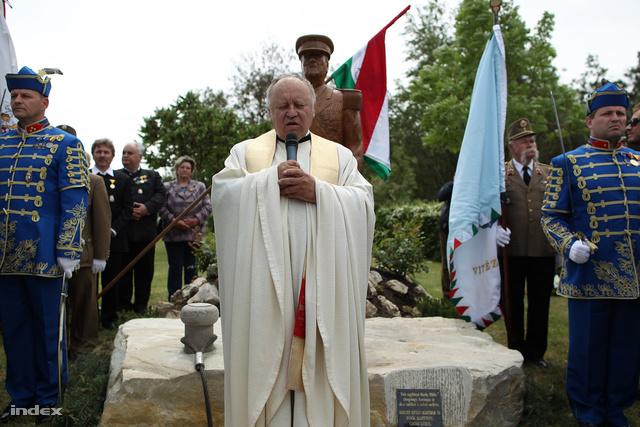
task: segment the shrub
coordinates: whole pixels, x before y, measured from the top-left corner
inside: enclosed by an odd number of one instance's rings
[[[432,298],[428,297],[419,301],[417,305],[418,310],[421,312],[423,317],[435,317],[437,316],[445,318],[460,318],[460,316],[451,302],[444,298]]]
[[[215,235],[211,232],[207,232],[200,248],[196,253],[196,264],[198,272],[205,272],[206,274],[207,280],[214,280],[218,274]]]
[[[376,228],[373,252],[374,262],[379,269],[396,275],[409,275],[422,270],[426,259],[439,260],[439,244],[437,235],[440,206],[441,202],[415,202],[415,203],[392,207],[381,208],[377,213]]]

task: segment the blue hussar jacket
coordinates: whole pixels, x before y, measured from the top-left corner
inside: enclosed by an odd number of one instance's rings
[[[47,277],[61,277],[63,272],[57,263],[56,257],[79,259],[82,251],[81,237],[88,201],[88,165],[82,144],[77,138],[50,125],[46,118],[24,129],[14,129],[0,135],[0,275],[14,274]]]
[[[587,144],[551,160],[552,167],[546,189],[543,207],[542,227],[551,244],[563,257],[558,293],[566,297],[585,298],[633,299],[639,297],[638,275],[636,270],[640,259],[640,153],[623,146],[615,145],[607,141],[591,140]],[[578,264],[569,259],[570,246],[578,239],[586,239],[598,246],[585,264]]]

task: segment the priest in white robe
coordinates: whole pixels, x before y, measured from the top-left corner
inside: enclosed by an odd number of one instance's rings
[[[236,427],[259,426],[289,427],[324,426],[369,426],[369,391],[364,341],[365,306],[375,218],[371,185],[358,172],[356,160],[349,149],[308,132],[314,116],[315,93],[312,86],[299,75],[286,75],[276,79],[268,89],[267,100],[274,130],[235,145],[225,163],[225,168],[214,177],[212,195],[218,259],[225,371],[225,425]],[[284,140],[293,133],[297,141],[297,161],[287,159]]]

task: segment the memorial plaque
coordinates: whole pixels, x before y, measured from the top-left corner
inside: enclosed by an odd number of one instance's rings
[[[442,402],[440,390],[436,389],[396,389],[396,396],[397,420],[397,427],[443,427],[442,414]]]

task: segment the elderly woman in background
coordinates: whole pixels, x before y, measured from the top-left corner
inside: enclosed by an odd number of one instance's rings
[[[200,203],[175,225],[173,229],[164,236],[169,266],[167,282],[169,297],[183,286],[183,271],[184,273],[184,284],[190,284],[196,274],[195,257],[192,246],[194,242],[199,242],[204,234],[205,221],[212,211],[209,196],[205,196],[201,203]],[[167,194],[167,204],[159,211],[163,224],[168,224],[182,212],[206,190],[205,183],[191,179],[196,167],[196,163],[194,159],[188,156],[182,156],[175,162],[176,180],[164,184]]]

